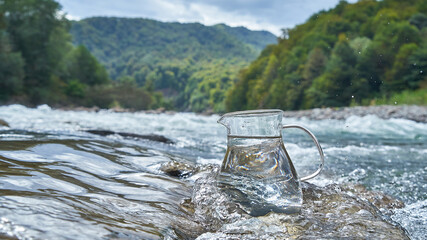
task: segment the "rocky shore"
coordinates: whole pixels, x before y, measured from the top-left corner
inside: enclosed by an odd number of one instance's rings
[[[419,106],[411,105],[413,106],[404,105],[394,106],[385,105],[381,106],[360,106],[354,107],[332,108],[320,108],[307,110],[291,111],[285,111],[284,114],[285,117],[303,118],[303,117],[315,120],[332,119],[343,120],[348,118],[351,116],[359,116],[374,115],[380,118],[384,119],[397,118],[401,118],[411,120],[418,122],[427,123],[427,106]]]

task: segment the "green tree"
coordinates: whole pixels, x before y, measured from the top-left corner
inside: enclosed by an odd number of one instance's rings
[[[413,52],[413,53],[408,59],[407,63],[409,66],[407,73],[403,78],[409,89],[416,89],[422,87],[426,88],[427,86],[427,45],[425,42],[424,45],[420,48]]]
[[[24,62],[20,54],[21,53],[12,52],[11,46],[6,32],[0,28],[0,100],[4,101],[10,98],[11,96],[19,94],[22,90],[23,85],[22,84],[24,76]]]
[[[65,92],[69,97],[74,98],[74,101],[78,100],[77,101],[81,102],[82,98],[86,97],[85,96],[86,88],[87,87],[84,83],[83,85],[79,80],[70,80],[68,83],[66,89],[65,87]]]
[[[303,94],[305,85],[304,83],[305,79],[301,75],[296,72],[285,75],[283,79],[279,78],[276,78],[271,88],[267,104],[268,107],[275,108],[280,108],[286,110],[293,110],[301,108]]]
[[[234,84],[234,86],[229,89],[226,94],[225,105],[226,110],[229,111],[243,110],[247,109],[247,97],[246,99],[248,88],[249,90],[249,85],[248,87],[249,82],[246,77],[242,77],[239,81]],[[240,75],[246,74],[245,72],[241,72]]]
[[[80,45],[72,51],[66,60],[67,68],[67,78],[73,80],[77,80],[84,84],[89,86],[100,85],[105,84],[109,82],[109,78],[107,73],[105,69],[89,51],[84,46]]]
[[[322,74],[326,65],[327,61],[327,58],[324,53],[320,48],[314,48],[310,53],[308,57],[307,61],[304,67],[304,71],[303,76],[306,79],[311,81]]]
[[[341,35],[339,41],[334,48],[331,55],[331,58],[326,67],[325,73],[320,77],[315,79],[311,88],[307,93],[309,98],[312,99],[312,103],[313,107],[332,106],[345,106],[349,104],[355,91],[353,86],[353,82],[355,75],[355,70],[354,66],[356,65],[357,59],[352,48],[351,48],[346,40],[345,35]]]
[[[279,63],[277,57],[272,53],[266,60],[266,66],[262,74],[258,78],[254,79],[253,83],[252,91],[247,93],[248,95],[248,108],[261,108],[266,106],[266,101],[269,93],[269,89],[277,75],[277,69]]]
[[[390,71],[386,74],[384,83],[382,87],[383,91],[388,95],[394,92],[399,92],[410,87],[414,87],[408,82],[414,82],[413,80],[408,81],[408,75],[412,75],[410,72],[412,69],[411,65],[416,64],[418,59],[412,59],[412,61],[416,61],[411,63],[409,59],[413,53],[417,51],[418,47],[415,43],[403,44],[397,54],[393,66]],[[418,82],[416,79],[415,82]]]
[[[67,28],[68,22],[64,17],[59,15],[60,5],[56,2],[52,0],[3,0],[0,4],[0,11],[5,17],[6,29],[13,43],[13,50],[20,52],[25,62],[24,68],[25,72],[24,85],[25,83],[25,91],[30,97],[33,103],[38,103],[48,100],[50,94],[47,87],[50,87],[52,76],[59,66],[60,59],[52,59],[51,56],[59,56],[54,52],[63,50],[58,48],[58,44],[54,41],[60,37],[54,37],[55,34],[65,34],[65,32],[57,29],[62,29]]]
[[[422,13],[416,13],[418,14],[414,14],[409,20],[410,24],[414,25],[415,26],[420,30],[426,27],[427,27],[427,15]]]

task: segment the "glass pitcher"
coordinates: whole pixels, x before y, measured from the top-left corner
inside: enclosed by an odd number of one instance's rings
[[[227,149],[218,177],[218,187],[243,209],[252,216],[261,216],[270,212],[287,213],[295,213],[300,211],[303,199],[300,181],[308,180],[318,175],[323,168],[324,158],[322,149],[315,136],[307,129],[298,125],[282,125],[283,110],[255,110],[251,111],[241,111],[224,114],[217,122],[227,127],[228,134]],[[305,177],[299,178],[283,143],[281,131],[286,128],[297,128],[306,132],[312,139],[316,145],[320,156],[321,164],[315,172]]]

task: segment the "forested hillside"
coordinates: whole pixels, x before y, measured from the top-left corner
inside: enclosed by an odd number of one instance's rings
[[[204,111],[211,109],[218,111],[225,111],[224,101],[226,92],[232,85],[239,70],[247,65],[258,56],[260,52],[267,44],[276,43],[277,39],[273,34],[263,31],[251,31],[245,28],[232,28],[223,24],[212,26],[206,26],[196,23],[183,24],[179,23],[166,23],[145,19],[101,17],[94,17],[72,23],[71,33],[75,45],[84,45],[106,66],[111,78],[120,81],[124,79],[143,87],[149,91],[161,91],[167,100],[166,105],[179,110]]]
[[[0,4],[0,104],[9,103],[19,103],[31,106],[35,106],[39,104],[48,104],[52,106],[96,106],[104,108],[119,106],[127,108],[144,109],[155,107],[163,104],[160,96],[143,88],[138,88],[134,83],[125,80],[112,83],[105,69],[89,51],[83,46],[73,46],[69,32],[70,23],[60,12],[61,6],[53,0],[2,0]]]
[[[341,1],[335,8],[315,14],[305,23],[284,31],[277,45],[269,45],[255,61],[239,75],[239,79],[228,93],[226,101],[227,110],[237,110],[263,108],[300,109],[329,106],[347,106],[351,104],[371,104],[376,101],[383,102],[416,98],[415,103],[427,104],[427,0],[386,0],[380,1],[362,0],[354,4]]]

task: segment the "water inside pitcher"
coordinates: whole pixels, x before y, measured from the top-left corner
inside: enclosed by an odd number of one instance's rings
[[[282,125],[283,112],[279,110],[256,110],[252,111],[244,111],[225,114],[217,121],[227,127],[228,138],[227,149],[218,178],[218,186],[224,192],[244,210],[252,216],[261,216],[270,212],[287,213],[295,213],[300,211],[303,199],[300,180],[306,180],[317,175],[323,166],[323,152],[314,135],[306,129],[297,125]],[[298,128],[307,132],[315,142],[321,156],[322,163],[319,169],[309,176],[299,179],[291,160],[284,146],[281,133],[283,128],[290,128],[292,127]]]

